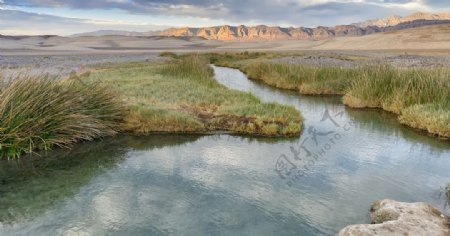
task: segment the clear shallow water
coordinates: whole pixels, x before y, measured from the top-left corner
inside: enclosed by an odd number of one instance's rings
[[[147,137],[118,137],[80,145],[73,150],[51,152],[42,162],[39,158],[17,162],[0,162],[0,235],[294,235],[332,235],[348,224],[369,223],[368,209],[374,200],[388,198],[403,201],[425,201],[450,214],[442,189],[450,180],[450,142],[432,138],[400,125],[391,114],[372,110],[354,110],[345,108],[337,97],[307,97],[266,87],[250,81],[239,71],[215,67],[217,80],[228,87],[252,93],[266,101],[293,105],[300,110],[305,119],[303,135],[299,138],[287,139],[269,139],[219,135],[205,136],[155,135]],[[327,110],[332,120],[323,118]]]

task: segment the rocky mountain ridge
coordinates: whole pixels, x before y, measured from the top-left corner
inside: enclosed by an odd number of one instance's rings
[[[193,36],[200,37],[210,40],[222,40],[224,41],[239,40],[321,40],[335,37],[356,36],[361,36],[381,32],[385,32],[408,28],[412,28],[426,25],[445,24],[450,23],[450,13],[443,13],[435,14],[418,12],[406,17],[402,17],[396,16],[349,25],[340,25],[332,27],[328,27],[320,26],[315,28],[299,27],[291,27],[287,28],[276,26],[268,26],[264,25],[252,26],[231,26],[227,25],[210,27],[194,28],[189,27],[179,28],[171,28],[154,34],[161,36],[189,37]]]

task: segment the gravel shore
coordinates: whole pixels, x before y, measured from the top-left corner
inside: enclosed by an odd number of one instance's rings
[[[90,54],[62,55],[60,54],[54,55],[0,55],[0,76],[5,78],[14,77],[21,74],[32,75],[36,75],[48,73],[51,76],[65,76],[73,71],[77,72],[89,67],[101,64],[137,61],[155,61],[164,59],[158,56],[158,53],[110,53],[104,54],[94,53]],[[270,60],[274,62],[293,64],[300,64],[316,66],[356,67],[361,65],[387,63],[397,67],[439,67],[450,66],[450,55],[428,56],[420,55],[396,54],[365,54],[357,53],[353,54],[349,53],[323,52],[312,53],[301,56],[294,56],[277,58]]]
[[[339,54],[332,54],[328,55],[324,54],[325,55],[312,55],[296,56],[277,58],[271,60],[272,62],[294,64],[299,64],[315,66],[326,66],[349,67],[355,67],[365,65],[386,63],[401,68],[422,67],[446,67],[450,66],[450,56],[434,56],[412,55],[405,54],[403,55],[368,56],[359,56]]]
[[[33,75],[47,73],[51,76],[64,76],[73,71],[77,72],[87,67],[103,64],[112,63],[116,63],[136,61],[151,61],[164,60],[160,58],[157,53],[123,53],[121,54],[90,54],[68,55],[12,55],[4,56],[0,55],[0,76],[7,78],[22,74]]]

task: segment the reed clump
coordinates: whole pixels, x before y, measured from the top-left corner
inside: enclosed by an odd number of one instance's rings
[[[114,135],[119,129],[123,113],[123,106],[116,98],[116,94],[111,92],[108,88],[96,83],[85,84],[80,81],[71,79],[62,80],[45,76],[37,77],[20,77],[12,79],[4,84],[0,91],[0,158],[19,158],[22,154],[31,153],[36,150],[47,150],[53,147],[68,147],[77,142],[90,140],[105,136]]]

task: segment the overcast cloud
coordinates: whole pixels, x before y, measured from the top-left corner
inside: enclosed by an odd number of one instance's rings
[[[228,0],[224,1],[214,0],[169,0],[165,1],[159,0],[69,0],[65,1],[51,0],[0,0],[0,29],[0,33],[19,34],[29,32],[34,34],[49,30],[56,34],[68,34],[101,29],[112,29],[146,31],[162,28],[155,25],[192,26],[203,26],[219,24],[261,24],[291,26],[305,26],[312,27],[322,25],[328,26],[340,24],[348,24],[374,18],[379,18],[394,14],[405,15],[418,11],[433,12],[449,11],[450,5],[449,0],[302,0]]]

